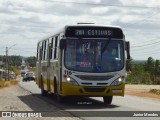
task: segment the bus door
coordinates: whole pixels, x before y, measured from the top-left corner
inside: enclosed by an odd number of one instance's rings
[[[51,45],[50,43],[48,49],[48,53],[47,66],[47,91],[48,91],[52,90],[50,88],[50,78],[51,80],[50,73],[50,63],[51,49]]]

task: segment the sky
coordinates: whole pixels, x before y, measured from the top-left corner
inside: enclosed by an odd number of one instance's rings
[[[36,52],[37,42],[44,37],[52,34],[56,31],[62,28],[66,25],[74,25],[80,22],[91,22],[96,24],[109,25],[120,26],[123,30],[127,41],[130,41],[131,49],[131,57],[136,60],[145,60],[149,57],[153,57],[155,59],[160,59],[160,0],[97,0],[37,0],[0,0],[0,55],[5,55],[6,47],[9,47],[8,55],[35,56],[36,56]]]

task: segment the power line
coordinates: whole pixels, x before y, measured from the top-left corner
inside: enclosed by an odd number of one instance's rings
[[[135,48],[138,47],[142,47],[151,46],[155,44],[160,43],[160,41],[155,42],[146,44],[144,44],[135,46],[131,46]]]
[[[133,52],[131,49],[131,53],[136,54],[140,54],[149,53],[147,54],[153,53],[157,51],[160,51],[160,48],[157,49],[149,51],[146,50],[142,51],[133,50]]]
[[[160,39],[160,38],[156,38],[154,39],[153,39],[146,41],[141,42],[132,44],[134,46],[138,44],[139,45],[145,45],[141,43],[146,43],[156,41]]]
[[[147,53],[137,54],[133,54],[136,55],[147,55],[160,53],[160,50],[159,52]]]
[[[151,53],[156,51],[160,51],[160,48],[156,48],[158,49],[147,49],[135,50],[130,49],[132,50],[129,50],[132,52],[130,53],[136,54],[147,53]]]
[[[141,20],[135,22],[127,26],[128,27],[139,24],[140,23],[147,21],[148,18],[152,18],[154,16],[158,14],[160,14],[160,11],[156,11],[158,12],[154,13],[151,15]]]
[[[156,9],[154,8],[159,9],[160,9],[160,7],[144,6],[140,6],[126,5],[115,5],[104,3],[94,3],[84,2],[80,2],[66,1],[62,1],[52,0],[48,0],[46,1],[51,2],[64,3],[68,3],[77,4],[90,5],[95,5],[93,6],[98,5],[102,6],[115,7],[119,7],[132,8],[149,8],[154,9],[152,8]]]
[[[21,52],[28,52],[37,53],[33,51],[28,51],[20,49],[11,49],[14,50]]]

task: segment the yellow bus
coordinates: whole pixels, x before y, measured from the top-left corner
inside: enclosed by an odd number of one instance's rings
[[[125,85],[126,61],[128,59],[130,59],[130,49],[129,42],[125,41],[125,37],[121,28],[116,26],[111,26],[87,24],[79,24],[75,25],[67,25],[59,32],[39,41],[37,45],[37,61],[36,66],[37,72],[36,79],[36,83],[39,87],[41,89],[42,95],[46,95],[49,93],[53,93],[57,96],[57,100],[61,102],[67,96],[78,96],[99,97],[103,97],[104,103],[107,104],[111,104],[113,96],[124,96]]]

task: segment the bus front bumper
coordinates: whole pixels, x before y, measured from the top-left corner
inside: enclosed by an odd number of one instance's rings
[[[95,86],[97,87],[93,86],[82,86],[72,85],[68,83],[64,82],[62,84],[62,94],[60,95],[65,96],[81,96],[96,97],[111,96],[124,96],[124,94],[125,84],[122,84],[118,86]]]

